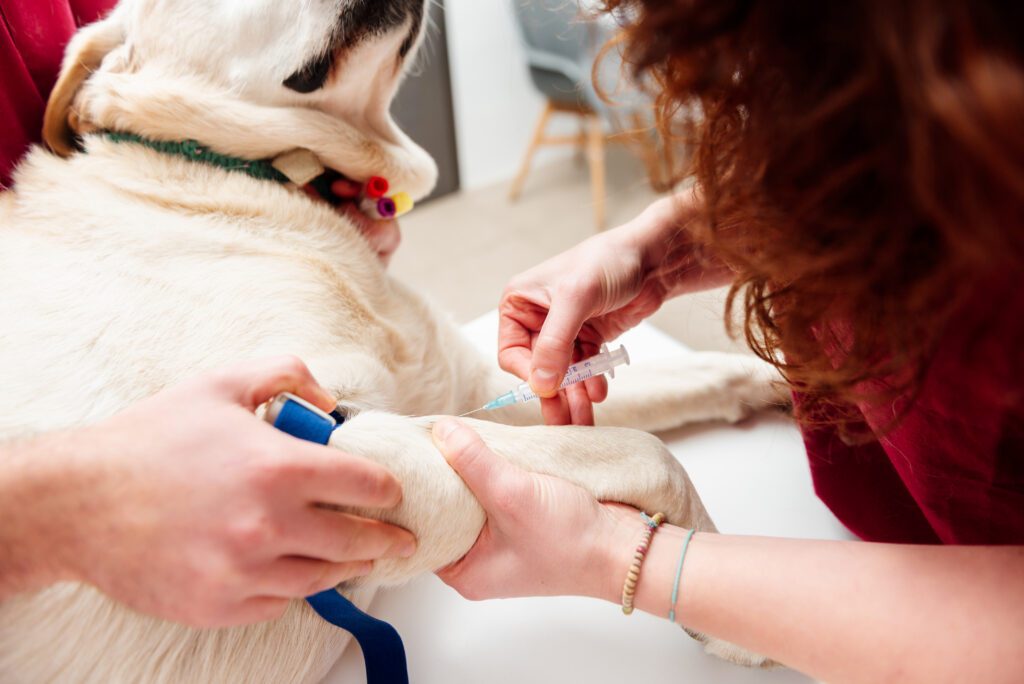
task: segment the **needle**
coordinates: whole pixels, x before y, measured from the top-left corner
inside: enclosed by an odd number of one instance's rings
[[[617,366],[630,364],[630,357],[624,346],[614,351],[610,350],[606,345],[602,345],[600,353],[596,356],[570,365],[560,387],[562,389],[574,384],[580,383],[598,375],[607,374],[614,379],[614,370]],[[532,390],[528,382],[524,382],[516,388],[498,397],[484,406],[458,417],[466,417],[482,411],[491,411],[534,400],[540,398]]]

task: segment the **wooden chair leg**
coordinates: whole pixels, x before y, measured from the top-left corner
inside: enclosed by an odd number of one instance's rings
[[[666,174],[671,170],[664,168],[665,162],[660,150],[658,142],[651,136],[650,126],[638,112],[633,112],[630,119],[634,129],[634,139],[639,146],[643,161],[647,171],[650,186],[655,193],[663,193],[669,190]]]
[[[522,190],[530,171],[534,155],[541,145],[551,116],[554,111],[554,107],[549,99],[546,104],[538,122],[520,170],[512,184],[509,195],[510,201],[515,201],[520,197]]]
[[[590,167],[592,191],[596,226],[598,231],[604,230],[606,222],[606,183],[605,150],[606,136],[602,119],[598,116],[591,116],[589,120],[588,137],[588,158]]]
[[[581,113],[576,115],[578,130],[578,135],[580,143],[575,146],[574,151],[574,162],[581,167],[587,165],[587,153],[588,133],[589,115]]]
[[[671,180],[676,172],[676,163],[673,143],[669,140],[664,140],[660,142],[661,151],[660,158],[662,166],[665,170],[665,179],[666,193],[672,189]]]

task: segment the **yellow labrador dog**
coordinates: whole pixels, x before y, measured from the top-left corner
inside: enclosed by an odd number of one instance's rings
[[[386,464],[403,482],[406,499],[396,511],[358,511],[409,528],[419,538],[419,552],[409,560],[379,562],[372,575],[343,589],[364,607],[377,590],[454,562],[471,548],[484,522],[483,511],[430,442],[427,414],[462,414],[511,387],[514,381],[477,356],[443,315],[384,271],[359,229],[325,203],[314,201],[294,185],[263,180],[105,135],[112,131],[152,141],[193,140],[221,155],[262,161],[306,149],[324,166],[360,181],[379,174],[416,199],[428,194],[437,177],[433,160],[396,127],[388,113],[392,97],[423,36],[424,0],[123,0],[108,18],[83,30],[72,43],[47,115],[45,135],[53,153],[35,148],[19,169],[15,189],[0,198],[0,439],[92,423],[203,369],[246,358],[288,353],[302,358],[352,417],[331,444]],[[216,631],[195,630],[134,614],[87,586],[62,585],[0,604],[0,682],[313,682],[321,679],[347,646],[349,636],[323,622],[301,601],[274,623]],[[541,421],[535,406],[497,413],[498,423],[474,423],[490,446],[523,467],[573,480],[600,497],[666,513],[675,524],[714,529],[685,473],[658,440],[642,432],[612,428],[512,427]],[[598,423],[656,431],[694,420],[736,420],[778,399],[773,370],[747,357],[703,353],[622,374],[612,400],[598,410]],[[718,653],[746,663],[761,662],[755,657],[710,641]]]

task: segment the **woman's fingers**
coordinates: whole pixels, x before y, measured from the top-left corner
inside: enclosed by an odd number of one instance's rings
[[[592,315],[591,305],[586,296],[566,295],[553,299],[548,315],[533,346],[533,351],[530,376],[530,385],[534,392],[544,397],[553,396],[560,386],[576,350],[576,341],[585,321]]]
[[[501,368],[525,380],[529,378],[535,340],[548,314],[547,306],[538,304],[522,295],[506,293],[499,307],[499,337],[498,360]]]
[[[568,387],[565,393],[572,425],[590,426],[594,426],[594,414],[593,405],[586,388],[585,384],[582,383]]]
[[[571,424],[571,413],[569,412],[568,403],[563,392],[560,392],[553,397],[540,399],[542,416],[545,425],[552,426],[563,426]]]
[[[590,401],[595,404],[604,402],[608,398],[609,385],[607,377],[603,375],[586,380],[584,384]]]
[[[282,551],[284,555],[305,557],[335,563],[345,563],[376,560],[382,558],[404,558],[413,555],[416,549],[416,541],[412,534],[401,528],[381,522],[322,508],[312,507],[294,519],[282,536],[286,545]]]
[[[517,471],[510,463],[491,451],[478,435],[456,419],[443,419],[434,425],[433,436],[436,444],[451,466],[460,476],[485,508],[490,510],[502,487],[515,477]]]
[[[541,410],[545,424],[551,426],[576,425],[594,425],[593,405],[585,386],[583,383],[568,387],[551,398],[541,398]]]

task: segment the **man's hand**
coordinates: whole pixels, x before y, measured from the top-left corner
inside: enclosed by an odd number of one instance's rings
[[[14,506],[0,505],[7,529],[0,531],[0,597],[4,592],[5,554],[12,554],[22,571],[21,591],[59,580],[86,581],[135,610],[191,626],[213,628],[268,620],[281,616],[290,599],[308,596],[370,571],[374,559],[412,555],[416,541],[406,530],[326,509],[321,505],[391,508],[401,501],[401,487],[390,473],[368,460],[290,437],[253,416],[253,410],[279,393],[289,391],[328,411],[335,403],[297,358],[278,358],[216,371],[158,394],[104,423],[75,432],[45,438],[14,455],[15,469],[0,477],[0,491]],[[33,559],[40,570],[24,581]]]

